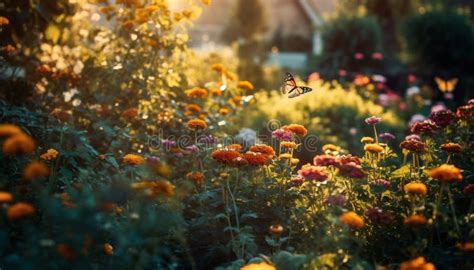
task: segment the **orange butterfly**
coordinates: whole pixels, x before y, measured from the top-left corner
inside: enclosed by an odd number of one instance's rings
[[[286,72],[286,76],[281,88],[283,94],[288,94],[288,98],[293,98],[312,91],[312,88],[302,86],[298,86],[295,81],[293,76],[288,72]]]
[[[449,93],[454,91],[458,82],[458,78],[455,78],[447,80],[442,79],[438,77],[435,77],[434,80],[436,83],[439,90],[444,93]]]

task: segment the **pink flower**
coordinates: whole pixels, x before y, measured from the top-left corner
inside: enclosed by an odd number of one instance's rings
[[[373,116],[370,117],[365,119],[365,123],[368,125],[374,125],[379,123],[383,120],[379,117]]]
[[[303,177],[304,177],[305,180],[312,180],[321,181],[319,182],[325,181],[328,177],[328,173],[324,167],[309,165],[311,164],[305,164],[299,171],[298,169],[298,174]]]
[[[412,83],[416,82],[417,79],[416,76],[410,73],[409,75],[408,73],[407,80],[409,83]]]
[[[365,59],[364,58],[364,54],[359,52],[358,52],[354,54],[354,59],[359,60]]]
[[[347,74],[346,70],[342,69],[341,68],[338,72],[338,75],[341,77],[345,77]]]
[[[318,155],[314,157],[313,161],[314,165],[319,166],[335,166],[339,164],[339,162],[336,158],[336,157],[329,155]]]
[[[308,81],[316,81],[320,80],[320,74],[317,72],[312,72],[308,77]]]
[[[373,53],[372,53],[371,57],[373,58],[371,59],[378,60],[382,60],[383,58],[383,54],[379,52],[375,52]]]
[[[272,132],[272,137],[282,141],[291,141],[294,139],[294,135],[291,131],[283,129],[278,129]]]

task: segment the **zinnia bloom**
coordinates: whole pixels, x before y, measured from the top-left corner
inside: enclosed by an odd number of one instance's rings
[[[302,176],[307,180],[325,181],[328,177],[328,173],[325,168],[326,167],[314,166],[309,164],[305,164],[299,171],[298,169],[298,174]]]
[[[123,163],[130,165],[136,165],[143,164],[145,161],[146,160],[142,157],[138,155],[134,154],[128,154],[123,157]]]
[[[313,164],[317,166],[335,166],[339,164],[339,160],[335,157],[330,155],[316,155],[313,160]]]
[[[295,124],[289,124],[291,125],[284,126],[281,128],[292,131],[294,133],[303,137],[307,135],[307,130],[303,125]]]
[[[36,148],[36,145],[33,139],[29,136],[25,134],[18,134],[11,136],[4,141],[3,148],[3,152],[5,155],[24,154],[29,154],[33,152]]]
[[[280,144],[281,147],[287,149],[294,149],[298,146],[297,145],[295,142],[291,141],[282,141]]]
[[[225,107],[223,107],[219,109],[219,114],[223,115],[227,115],[229,112],[230,111],[229,108]]]
[[[377,179],[376,181],[375,179],[375,184],[379,186],[381,186],[387,189],[390,188],[391,185],[390,182],[384,179]]]
[[[249,91],[254,89],[254,87],[252,83],[248,81],[240,81],[237,83],[237,87],[243,89],[249,90]]]
[[[410,134],[412,135],[407,135],[405,138],[405,140],[411,141],[409,140],[421,141],[421,137],[420,136],[415,134]]]
[[[188,97],[204,98],[207,96],[208,92],[206,89],[200,88],[193,88],[191,89],[185,91],[185,92]]]
[[[197,185],[202,185],[204,181],[204,174],[201,172],[190,172],[186,174],[187,178],[194,182]]]
[[[359,229],[363,228],[365,224],[363,218],[358,215],[354,212],[352,211],[348,211],[350,212],[346,212],[340,215],[339,220],[341,223],[346,225],[354,229]]]
[[[276,267],[265,262],[262,262],[258,263],[251,263],[244,266],[239,269],[241,270],[276,270]]]
[[[427,219],[423,216],[419,215],[414,214],[416,215],[413,215],[409,216],[404,219],[404,224],[408,226],[413,226],[413,227],[425,225],[427,223]]]
[[[429,120],[423,120],[425,121],[416,122],[412,125],[410,129],[412,133],[419,134],[431,134],[435,132],[438,128],[438,127],[433,121]]]
[[[379,117],[373,116],[370,117],[365,119],[365,123],[368,125],[374,125],[379,123],[383,120]]]
[[[189,104],[186,106],[186,110],[197,113],[200,113],[201,111],[201,107],[199,105],[195,104]]]
[[[22,202],[18,202],[10,206],[7,210],[7,217],[11,220],[15,220],[19,219],[24,218],[31,215],[35,213],[35,208],[31,205],[27,203]]]
[[[435,270],[435,266],[431,263],[428,263],[425,259],[425,258],[420,256],[411,260],[401,263],[400,266],[399,270]]]
[[[242,146],[239,144],[231,144],[225,147],[225,148],[230,150],[239,151],[241,150]]]
[[[290,130],[286,130],[282,128],[280,129],[278,129],[272,132],[272,137],[278,139],[278,140],[287,141],[292,141],[294,138],[293,132],[289,131]]]
[[[223,65],[219,63],[215,64],[212,64],[211,66],[211,70],[218,72],[223,72],[225,69]]]
[[[23,132],[20,128],[14,125],[10,124],[0,124],[0,137],[9,137],[15,135],[22,134]]]
[[[445,143],[447,144],[442,144],[440,147],[440,149],[444,151],[453,153],[456,152],[461,152],[462,150],[462,148],[460,144],[454,143]]]
[[[455,118],[455,114],[449,110],[439,110],[441,111],[436,111],[431,113],[429,117],[435,124],[436,125],[442,128],[447,127]]]
[[[367,151],[373,153],[380,153],[384,151],[384,148],[378,144],[366,144],[364,147],[364,151]]]
[[[453,165],[444,164],[440,166],[429,171],[429,176],[435,179],[445,182],[460,182],[463,178],[463,177],[459,168],[458,168]]]
[[[401,142],[400,147],[400,148],[408,150],[414,152],[423,152],[425,148],[425,144],[420,141],[416,140],[405,140]]]
[[[187,126],[188,128],[193,130],[200,129],[204,130],[207,129],[207,125],[206,122],[200,119],[193,119],[188,121]]]
[[[469,105],[462,106],[457,108],[456,115],[458,118],[466,120],[470,119],[474,117],[474,105],[470,103]]]
[[[4,25],[8,25],[9,23],[9,19],[3,16],[0,16],[0,26]]]
[[[24,168],[23,173],[23,178],[26,180],[33,180],[38,178],[45,177],[49,176],[50,172],[50,170],[44,163],[37,161],[33,161],[30,163]]]
[[[113,255],[113,246],[109,243],[105,243],[103,246],[103,250],[105,254],[111,256],[109,255]]]
[[[261,153],[265,155],[269,158],[271,158],[275,156],[275,152],[272,147],[264,144],[257,144],[250,147],[249,150],[253,152]]]
[[[288,160],[292,158],[292,155],[288,153],[284,153],[279,155],[279,159],[284,160],[284,159]]]
[[[52,148],[50,149],[48,149],[47,152],[46,152],[41,155],[40,156],[41,159],[46,160],[50,160],[55,159],[58,155],[59,154],[58,151]]]
[[[411,182],[407,184],[404,187],[405,192],[412,194],[425,195],[427,194],[427,187],[425,184],[417,182]]]
[[[247,151],[243,156],[246,161],[247,161],[249,165],[258,166],[262,166],[266,164],[268,157],[268,156],[262,153],[257,152]]]
[[[328,151],[335,152],[340,151],[341,148],[340,147],[333,144],[326,144],[322,146],[322,150],[325,154]]]
[[[240,157],[240,153],[238,151],[227,149],[219,149],[212,152],[211,156],[213,159],[225,164],[228,165],[232,164],[234,159],[238,157]]]
[[[0,191],[0,203],[8,203],[12,201],[13,199],[13,198],[12,194],[8,192]]]
[[[374,141],[375,140],[371,137],[362,137],[361,142],[362,143],[366,144],[369,143],[373,143]]]
[[[297,158],[292,158],[291,160],[291,164],[295,166],[299,164],[298,163],[301,161]]]
[[[381,133],[379,136],[380,139],[387,141],[394,140],[395,138],[395,136],[393,134],[389,133]]]

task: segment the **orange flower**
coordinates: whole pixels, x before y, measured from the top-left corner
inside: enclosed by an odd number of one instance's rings
[[[347,225],[352,228],[355,229],[359,229],[363,228],[365,224],[363,218],[358,215],[354,212],[353,211],[349,211],[342,214],[341,214],[339,219],[341,223]]]
[[[122,27],[126,29],[130,29],[135,25],[135,21],[133,20],[127,20],[122,23]]]
[[[296,158],[292,158],[291,160],[291,164],[295,166],[300,162],[300,160]]]
[[[187,127],[192,130],[200,129],[204,130],[207,129],[207,125],[206,122],[200,119],[191,119],[193,120],[189,120],[187,124]]]
[[[103,250],[106,255],[113,255],[113,246],[109,243],[105,243],[103,246]]]
[[[15,135],[22,134],[23,132],[20,128],[14,125],[10,124],[0,124],[0,137],[9,137]]]
[[[49,168],[43,163],[38,161],[33,161],[30,163],[24,168],[23,173],[23,178],[26,180],[33,180],[35,179],[49,176],[50,172]]]
[[[401,142],[400,147],[400,148],[409,150],[413,152],[420,152],[424,151],[425,144],[422,142],[415,140],[405,140]]]
[[[128,154],[123,157],[123,163],[130,165],[136,165],[143,164],[145,162],[144,158],[138,155],[134,154]]]
[[[75,252],[73,248],[65,244],[61,244],[63,243],[57,245],[56,249],[59,255],[63,257],[68,260],[71,260],[75,258]]]
[[[4,25],[8,25],[9,23],[9,19],[3,16],[0,16],[0,26]]]
[[[237,75],[235,73],[225,70],[223,71],[225,72],[223,72],[226,78],[232,81],[236,80],[237,79]]]
[[[211,70],[218,72],[223,72],[225,69],[223,65],[218,63],[216,64],[212,64],[211,66]]]
[[[411,260],[401,263],[400,266],[399,270],[435,270],[435,266],[431,263],[426,262],[425,258],[420,256]]]
[[[377,144],[366,144],[364,147],[364,151],[370,152],[373,153],[380,153],[384,151],[384,148],[381,146]]]
[[[459,169],[453,165],[444,164],[440,166],[429,171],[429,176],[435,179],[445,182],[460,182],[463,178],[460,169]]]
[[[367,143],[373,143],[374,141],[375,140],[371,137],[362,137],[361,142],[362,143],[366,144]]]
[[[335,152],[340,151],[341,148],[340,147],[333,144],[325,144],[324,146],[323,144],[322,150],[325,154],[328,151]]]
[[[36,145],[33,139],[29,136],[25,134],[16,134],[6,139],[3,145],[3,152],[5,155],[24,154],[28,154],[32,152],[36,149]]]
[[[24,218],[31,215],[35,213],[35,208],[31,205],[27,203],[21,202],[19,202],[14,204],[7,209],[7,217],[11,220],[15,220],[19,219]]]
[[[202,185],[204,181],[204,174],[201,172],[190,172],[185,175],[197,185]]]
[[[121,116],[124,118],[129,119],[133,118],[137,116],[139,111],[137,108],[129,108],[122,112]]]
[[[200,113],[201,111],[201,107],[199,105],[195,104],[189,104],[186,106],[186,110],[197,113]]]
[[[164,180],[160,180],[158,181],[143,181],[132,184],[132,188],[138,190],[143,190],[145,189],[149,191],[151,196],[156,196],[160,194],[163,194],[169,197],[174,195],[174,186],[168,181]]]
[[[447,144],[442,144],[440,147],[441,150],[448,152],[461,152],[462,148],[460,144],[454,143],[445,143]]]
[[[11,193],[7,192],[0,191],[0,203],[8,203],[12,201],[13,199],[13,197]]]
[[[50,160],[55,159],[58,155],[58,151],[52,148],[50,149],[48,149],[47,152],[46,152],[41,155],[40,156],[41,159],[46,160]]]
[[[219,109],[219,113],[222,115],[227,115],[229,113],[229,109],[225,107],[223,107]]]
[[[252,83],[248,81],[240,81],[237,83],[237,87],[243,89],[249,90],[250,91],[254,89],[254,87]]]
[[[280,235],[283,231],[283,226],[279,224],[275,224],[277,225],[271,225],[269,229],[272,234],[276,235]]]
[[[404,224],[408,226],[419,226],[424,225],[427,223],[427,219],[423,216],[419,215],[414,214],[416,215],[413,215],[409,216],[404,219]]]
[[[303,125],[295,124],[292,124],[284,126],[281,128],[292,131],[294,133],[299,135],[303,137],[307,135],[307,130]]]
[[[206,5],[210,5],[211,4],[211,0],[201,0],[202,3]]]
[[[212,96],[220,96],[222,95],[222,91],[219,89],[213,88],[215,89],[211,89],[211,92]]]
[[[290,141],[282,141],[280,144],[280,145],[282,148],[291,149],[295,149],[297,146],[298,145],[294,142]]]
[[[259,263],[251,263],[244,266],[239,269],[241,270],[274,270],[278,269],[276,267],[265,262],[261,262]]]
[[[267,158],[271,158],[275,156],[275,152],[272,147],[264,144],[257,144],[250,147],[249,150],[253,152],[261,153],[267,156]]]
[[[262,166],[266,164],[268,157],[267,155],[261,153],[249,151],[243,155],[244,159],[248,162],[248,164],[255,166]]]
[[[427,187],[425,184],[417,182],[411,182],[407,184],[404,187],[405,192],[412,194],[425,195],[427,194]]]
[[[68,193],[64,192],[58,195],[61,200],[62,205],[68,208],[75,208],[76,206],[72,201]]]
[[[228,149],[220,149],[213,152],[212,152],[211,156],[213,159],[225,164],[228,165],[232,164],[234,159],[235,159],[241,156],[239,152],[234,150]]]
[[[468,243],[460,244],[458,245],[460,250],[467,252],[474,252],[474,242],[466,242]]]
[[[227,146],[224,148],[231,150],[239,151],[242,147],[240,144],[232,144]]]
[[[201,98],[201,99],[207,96],[208,92],[206,89],[200,88],[195,87],[195,88],[190,89],[185,91],[186,95],[189,97],[194,97]]]
[[[279,159],[283,159],[282,160],[284,159],[289,160],[292,158],[292,155],[288,153],[284,153],[279,155]]]

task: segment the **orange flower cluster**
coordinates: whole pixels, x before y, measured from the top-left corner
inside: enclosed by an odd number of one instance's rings
[[[49,176],[50,172],[50,170],[44,163],[37,161],[33,161],[30,163],[24,168],[23,173],[23,178],[26,180],[33,180],[35,179]]]
[[[364,151],[370,152],[373,153],[382,153],[384,150],[384,148],[378,144],[374,144],[370,143],[371,144],[366,144],[364,147]]]
[[[282,127],[282,129],[292,131],[294,133],[303,137],[306,136],[308,131],[307,130],[303,125],[295,124],[289,124],[291,125],[286,125]]]
[[[174,194],[174,187],[169,181],[163,180],[159,180],[157,181],[143,181],[132,184],[132,188],[138,190],[145,190],[150,193],[148,194],[153,197],[163,194],[169,197],[173,196]]]
[[[204,182],[204,174],[201,172],[190,172],[186,174],[187,178],[194,182],[197,185],[202,185]]]
[[[188,97],[195,98],[200,98],[202,99],[206,97],[208,93],[208,91],[207,90],[203,88],[198,88],[197,87],[190,89],[185,91],[185,92]]]
[[[195,104],[189,104],[186,106],[186,110],[189,111],[197,113],[200,113],[201,111],[201,107],[199,105]]]
[[[128,154],[123,157],[123,163],[130,165],[139,165],[144,163],[145,161],[146,160],[142,157],[138,155],[134,154]]]
[[[423,216],[419,215],[414,214],[416,215],[413,215],[409,216],[404,219],[404,223],[405,225],[413,227],[425,225],[427,223],[427,219]]]
[[[425,195],[427,194],[427,187],[425,184],[417,182],[411,182],[407,184],[404,187],[405,192],[412,194]]]
[[[35,211],[35,208],[31,205],[27,203],[22,202],[18,202],[10,206],[7,210],[7,217],[11,220],[15,220],[27,217],[33,215]]]
[[[287,149],[295,149],[297,146],[298,145],[294,142],[290,141],[282,141],[280,144],[281,147]]]
[[[431,263],[427,262],[424,257],[419,257],[412,259],[413,260],[406,261],[400,264],[400,270],[435,270],[435,266]]]
[[[217,160],[217,161],[227,165],[232,165],[232,164],[234,160],[235,159],[241,156],[241,154],[237,151],[229,149],[220,149],[216,150],[211,153],[211,157],[215,160]]]
[[[254,89],[254,85],[251,82],[247,81],[240,81],[237,83],[237,87],[241,89],[249,90],[250,91]]]
[[[262,166],[266,164],[268,159],[268,156],[265,154],[258,152],[247,151],[243,156],[244,158],[248,163],[249,164],[255,166]]]
[[[47,152],[46,152],[41,155],[40,156],[41,159],[46,160],[50,160],[55,159],[58,155],[59,154],[58,151],[52,148],[50,149],[48,149]]]
[[[0,191],[0,203],[8,203],[12,201],[13,199],[13,197],[11,193],[7,192]]]
[[[17,134],[7,138],[4,142],[3,147],[3,152],[5,155],[24,154],[29,154],[33,152],[36,148],[36,144],[33,139],[29,136],[25,134]]]
[[[192,130],[200,129],[204,130],[207,129],[207,125],[206,122],[200,119],[192,119],[187,122],[187,127]]]
[[[268,158],[272,158],[275,156],[275,152],[273,148],[270,146],[263,144],[257,144],[252,146],[248,149],[252,152],[260,153],[264,155]]]
[[[444,164],[440,166],[429,171],[429,176],[440,181],[445,182],[460,182],[463,178],[460,169],[459,169],[453,165]]]
[[[359,229],[363,228],[365,224],[363,218],[358,215],[354,212],[353,211],[349,211],[342,214],[341,214],[339,219],[341,223],[347,225],[352,228],[355,229]]]

